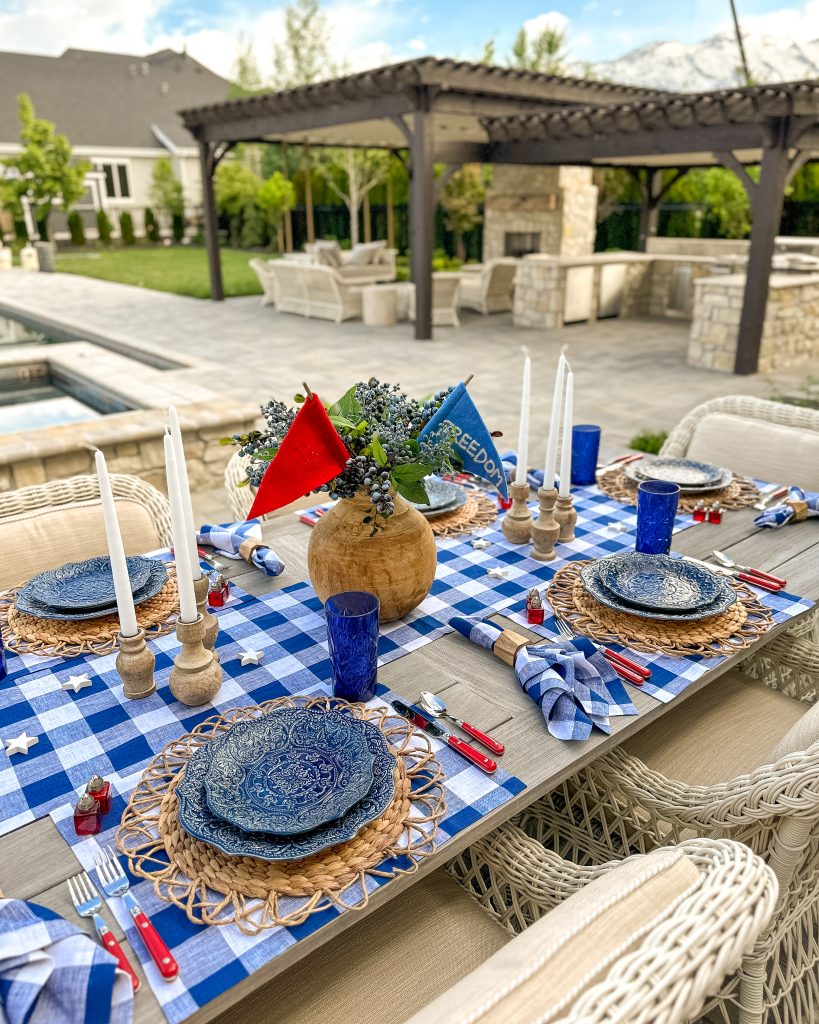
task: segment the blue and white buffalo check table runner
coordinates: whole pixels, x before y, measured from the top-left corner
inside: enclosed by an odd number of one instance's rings
[[[118,796],[109,820],[112,835],[127,799],[146,766],[165,744],[218,711],[287,695],[328,693],[331,675],[322,607],[309,584],[298,584],[258,599],[234,588],[232,600],[220,612],[219,652],[225,675],[216,703],[192,710],[174,700],[166,685],[177,643],[173,634],[151,642],[157,657],[157,693],[142,701],[126,701],[112,655],[71,659],[10,655],[8,676],[0,685],[0,737],[6,741],[24,732],[39,739],[26,755],[0,753],[0,835],[50,812],[82,861],[89,866],[93,840],[77,841],[70,824],[71,803],[94,772],[110,779]],[[497,528],[471,536],[438,540],[438,570],[430,594],[410,617],[382,628],[379,649],[382,664],[395,660],[450,631],[449,620],[453,615],[487,616],[500,611],[524,623],[523,600],[529,587],[543,587],[566,561],[598,557],[633,546],[636,513],[590,487],[574,491],[578,520],[576,541],[558,547],[558,558],[545,566],[507,543]],[[168,986],[145,959],[146,973],[169,1020],[175,1024],[333,917],[337,909],[314,915],[298,929],[275,928],[251,939],[232,926],[206,928],[191,924],[181,911],[157,900],[147,882],[132,879],[138,896],[181,964],[181,978]],[[436,750],[446,772],[446,811],[437,840],[440,844],[523,789],[521,781],[500,771],[490,778],[436,742]],[[719,660],[640,655],[654,674],[642,690],[668,702]],[[759,595],[779,623],[810,607],[812,602],[783,593]],[[611,714],[637,714],[626,686],[619,686]],[[261,649],[265,654],[259,665],[239,663],[242,652]],[[92,684],[64,690],[63,685],[86,673]],[[547,620],[541,632],[554,638],[553,622]],[[558,742],[543,725],[543,744]],[[490,542],[488,547],[472,547],[479,535]],[[510,669],[508,686],[519,686]],[[133,946],[143,956],[138,939]]]

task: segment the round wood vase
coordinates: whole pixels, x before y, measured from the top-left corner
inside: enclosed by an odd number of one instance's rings
[[[434,536],[427,520],[398,494],[394,495],[395,511],[375,536],[371,536],[372,526],[362,521],[371,503],[364,494],[338,501],[313,527],[308,549],[308,572],[314,589],[322,602],[335,593],[353,590],[367,591],[377,596],[380,602],[380,621],[387,622],[399,619],[417,606],[428,593],[434,579],[437,553]]]

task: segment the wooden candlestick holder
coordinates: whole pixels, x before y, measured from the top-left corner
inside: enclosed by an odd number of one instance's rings
[[[206,629],[203,617],[199,614],[196,620],[188,623],[177,620],[176,635],[182,646],[174,662],[169,679],[170,690],[176,699],[189,706],[198,706],[210,702],[220,689],[222,681],[222,669],[212,650],[207,649],[204,642]]]
[[[141,699],[154,693],[156,689],[154,675],[155,657],[153,652],[147,647],[145,631],[140,628],[134,636],[125,636],[121,633],[116,634],[119,648],[115,663],[117,670],[123,682],[123,693],[127,699]]]
[[[528,483],[512,483],[509,488],[512,499],[512,506],[506,513],[502,521],[502,531],[505,537],[510,543],[518,545],[528,544],[531,540],[532,524],[532,516],[527,504],[530,490]]]
[[[203,618],[205,629],[204,645],[209,650],[213,650],[218,661],[218,654],[215,650],[215,644],[219,629],[218,619],[210,612],[207,601],[209,588],[208,576],[202,573],[199,578],[193,581],[196,603],[198,612]]]
[[[558,495],[557,489],[553,487],[548,489],[540,488],[537,493],[539,504],[539,517],[533,521],[531,530],[533,545],[531,556],[538,560],[546,561],[553,560],[556,556],[554,547],[560,533],[560,525],[555,517],[554,512],[555,505]]]
[[[556,503],[556,509],[554,513],[554,517],[559,525],[558,541],[567,542],[575,539],[575,527],[577,520],[577,514],[574,508],[573,497],[570,495],[565,497],[558,495]]]

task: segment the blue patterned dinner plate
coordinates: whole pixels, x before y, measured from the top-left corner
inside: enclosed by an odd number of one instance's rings
[[[602,604],[617,611],[640,618],[671,621],[696,621],[720,614],[737,601],[736,592],[729,586],[725,578],[717,577],[721,585],[720,592],[714,601],[697,609],[685,611],[653,610],[628,603],[606,587],[597,571],[598,561],[581,568],[580,576],[583,587],[590,595]]]
[[[15,605],[18,611],[43,619],[70,621],[83,621],[118,614],[115,600],[110,606],[82,611],[67,611],[36,600],[28,591],[27,585],[20,590],[15,601]],[[151,565],[146,583],[133,594],[134,605],[138,605],[150,599],[160,592],[167,582],[168,577],[166,565],[158,560],[150,559]]]
[[[221,738],[208,742],[192,755],[175,790],[180,825],[193,837],[211,845],[230,856],[246,856],[272,862],[298,860],[352,839],[367,825],[378,819],[393,800],[395,789],[394,773],[396,760],[380,730],[371,723],[362,723],[366,726],[365,741],[373,760],[373,781],[369,792],[342,817],[311,832],[293,836],[284,836],[247,832],[216,816],[208,807],[205,784],[215,749]]]
[[[657,611],[685,612],[711,605],[722,593],[724,581],[721,577],[701,566],[663,555],[654,555],[631,551],[626,551],[602,558],[596,562],[596,575],[608,590],[629,604]]]
[[[453,482],[444,480],[434,476],[424,478],[423,484],[429,499],[429,503],[410,503],[427,517],[451,512],[465,504],[467,499],[467,494],[464,488]]]
[[[109,607],[116,603],[116,599],[110,557],[100,556],[80,562],[67,563],[58,568],[41,573],[31,579],[25,586],[26,594],[41,604],[74,612]],[[146,584],[152,569],[157,560],[135,555],[126,560],[132,592],[136,592]]]
[[[334,711],[285,707],[260,718],[238,723],[216,744],[205,784],[208,806],[216,816],[246,831],[291,836],[307,832],[340,818],[368,793],[373,783],[373,759],[366,742],[366,723],[354,717]]]
[[[721,489],[729,485],[733,479],[733,473],[728,469],[714,465],[684,458],[656,458],[640,460],[627,465],[624,470],[626,477],[636,483],[653,480],[675,483],[685,492],[708,492]]]

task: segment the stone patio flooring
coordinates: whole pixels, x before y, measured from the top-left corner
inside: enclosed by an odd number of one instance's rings
[[[561,346],[565,345],[575,376],[575,422],[597,422],[604,427],[604,447],[612,452],[625,446],[637,431],[670,429],[690,408],[709,398],[731,394],[795,393],[808,376],[819,377],[819,361],[774,374],[742,377],[688,367],[685,358],[689,323],[671,320],[607,320],[549,331],[514,328],[510,313],[484,317],[464,310],[461,328],[437,328],[433,342],[415,342],[411,323],[388,328],[370,328],[355,320],[340,324],[277,313],[254,297],[233,299],[219,304],[71,275],[12,272],[0,273],[0,314],[39,322],[44,333],[91,340],[114,348],[172,357],[177,352],[193,365],[173,371],[178,380],[207,385],[233,398],[261,402],[272,396],[288,401],[305,380],[323,397],[335,399],[355,381],[373,376],[402,384],[407,392],[420,396],[474,373],[470,390],[490,427],[505,432],[499,447],[515,447],[523,345],[528,346],[533,361],[532,462],[540,461],[545,444],[554,368]],[[197,515],[212,521],[228,514],[220,479],[214,479],[214,489],[196,494]]]

